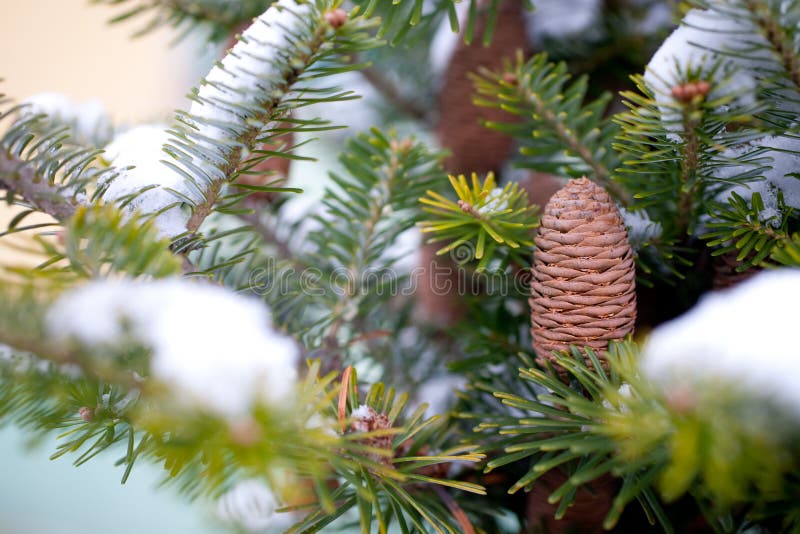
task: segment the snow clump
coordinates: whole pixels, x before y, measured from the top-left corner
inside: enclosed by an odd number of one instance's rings
[[[291,339],[273,328],[267,308],[257,300],[238,295],[218,286],[176,278],[147,282],[108,279],[93,281],[62,294],[50,308],[47,315],[48,334],[62,340],[74,339],[85,345],[96,347],[113,346],[131,340],[152,349],[150,368],[153,377],[174,388],[176,397],[225,417],[235,418],[247,414],[255,402],[279,403],[292,392],[296,376],[297,347]]]

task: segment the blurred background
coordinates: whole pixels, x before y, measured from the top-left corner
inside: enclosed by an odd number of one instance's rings
[[[114,13],[103,6],[90,6],[88,0],[0,0],[0,91],[18,102],[34,94],[45,92],[61,92],[78,103],[98,98],[108,110],[115,124],[164,121],[183,103],[183,97],[218,52],[197,40],[187,40],[170,47],[173,34],[163,30],[137,39],[130,38],[136,25],[108,26],[107,21]],[[106,455],[76,469],[69,458],[50,461],[49,456],[55,449],[55,439],[47,439],[35,446],[26,439],[30,436],[9,425],[0,430],[0,534],[83,534],[102,532],[121,534],[149,532],[194,533],[219,533],[208,503],[189,503],[168,488],[156,488],[162,476],[159,467],[139,464],[125,486],[119,483],[123,470],[112,465],[116,457]],[[37,258],[28,252],[30,236],[15,236],[16,240],[3,238],[0,253],[5,263],[33,264]],[[0,205],[0,225],[14,215],[8,206]]]

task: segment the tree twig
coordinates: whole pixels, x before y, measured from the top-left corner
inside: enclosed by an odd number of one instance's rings
[[[15,192],[28,202],[44,212],[59,220],[65,220],[73,215],[78,204],[74,198],[70,198],[63,194],[58,185],[52,184],[36,176],[34,169],[25,162],[0,151],[0,188]]]

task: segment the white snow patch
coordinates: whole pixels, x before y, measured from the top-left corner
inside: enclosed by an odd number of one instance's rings
[[[173,189],[194,200],[200,201],[198,193],[181,174],[164,164],[161,160],[170,158],[163,150],[163,146],[169,138],[164,125],[141,125],[130,129],[116,136],[105,149],[105,159],[120,170],[120,174],[112,180],[103,197],[104,201],[118,201],[148,186],[154,186],[138,196],[125,206],[126,212],[147,215],[159,214],[155,217],[155,223],[161,237],[174,237],[186,231],[189,213],[181,209],[181,200],[167,189]]]
[[[508,197],[504,197],[504,189],[502,188],[494,187],[488,194],[481,204],[475,209],[481,214],[488,214],[506,210],[509,209]]]
[[[763,39],[750,24],[742,19],[732,19],[729,15],[713,10],[692,9],[686,15],[679,26],[664,42],[649,62],[644,77],[645,84],[653,91],[666,127],[675,130],[680,129],[680,114],[675,108],[675,101],[670,91],[675,85],[687,81],[682,77],[687,69],[700,69],[707,74],[717,61],[722,61],[722,66],[712,83],[710,98],[722,96],[720,91],[736,96],[737,105],[748,105],[754,102],[757,80],[761,75],[759,71],[765,61],[771,61],[768,48],[761,52],[750,52],[754,59],[736,58],[721,52],[733,52],[752,45],[765,43]],[[715,83],[724,79],[728,79],[725,84]]]
[[[298,518],[294,513],[279,513],[275,510],[281,507],[278,500],[268,486],[259,480],[249,479],[238,483],[230,490],[221,496],[217,502],[217,515],[221,520],[239,525],[249,531],[254,532],[261,531],[268,528],[279,529],[285,529],[292,525]]]
[[[190,108],[189,114],[214,124],[198,124],[199,135],[209,140],[199,140],[198,145],[205,150],[206,161],[193,161],[206,175],[207,180],[217,180],[225,178],[217,165],[226,159],[233,148],[233,141],[251,124],[246,121],[252,109],[260,107],[260,100],[268,98],[277,90],[276,80],[283,80],[281,67],[285,62],[286,51],[297,47],[292,38],[292,34],[305,23],[304,19],[311,13],[309,4],[299,5],[293,0],[279,0],[273,4],[244,31],[240,40],[232,49],[208,74],[199,88],[198,93]]]
[[[663,229],[660,222],[651,220],[649,216],[645,210],[632,211],[625,208],[620,209],[628,235],[629,242],[634,249],[637,249],[643,245],[653,240],[657,239],[661,236]]]
[[[33,95],[22,103],[28,105],[20,111],[23,117],[38,114],[44,114],[56,121],[70,125],[73,129],[73,133],[79,141],[86,141],[95,144],[104,144],[112,135],[113,131],[110,118],[104,104],[98,99],[92,99],[79,103],[60,93],[47,92]]]
[[[761,221],[775,226],[779,225],[781,216],[778,203],[778,191],[783,194],[785,204],[796,209],[800,209],[800,178],[797,177],[800,172],[800,138],[791,136],[774,136],[768,135],[725,151],[724,158],[734,162],[741,161],[749,155],[757,156],[756,163],[768,166],[763,172],[764,180],[754,181],[734,186],[725,190],[718,196],[718,200],[725,201],[733,190],[748,201],[756,191],[761,194],[765,207],[760,216]],[[748,169],[741,165],[731,165],[726,167],[720,167],[714,172],[717,178],[731,178]],[[764,150],[763,153],[755,154],[758,150]]]
[[[269,312],[262,302],[235,294],[217,286],[176,278],[144,282],[125,280],[98,280],[67,292],[54,303],[47,314],[47,326],[49,334],[63,340],[71,338],[90,346],[118,345],[128,337],[152,349],[151,371],[153,376],[177,389],[175,397],[201,406],[221,415],[233,417],[247,413],[253,404],[260,401],[277,402],[291,394],[296,376],[297,347],[291,339],[273,329]]]
[[[800,269],[780,269],[761,273],[727,291],[706,295],[697,306],[682,316],[656,328],[645,343],[642,356],[642,367],[644,374],[659,383],[666,390],[687,384],[699,388],[710,383],[725,383],[746,393],[763,398],[770,398],[800,417],[800,362],[795,335],[797,324],[797,303],[800,299]]]
[[[533,44],[538,47],[544,38],[558,40],[572,38],[579,35],[583,38],[592,38],[598,35],[598,23],[601,13],[601,0],[537,0],[533,11],[525,14],[528,33]]]
[[[375,411],[367,405],[362,404],[357,408],[351,412],[351,418],[362,420],[372,419],[375,415]]]

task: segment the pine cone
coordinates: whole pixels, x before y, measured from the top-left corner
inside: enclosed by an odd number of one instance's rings
[[[762,270],[760,267],[755,266],[742,271],[737,271],[737,267],[741,264],[737,259],[738,251],[730,251],[713,258],[712,264],[714,273],[712,282],[714,290],[720,290],[729,288],[742,282]]]
[[[590,347],[596,351],[606,350],[610,340],[620,340],[633,331],[636,314],[635,271],[633,255],[620,212],[604,189],[585,178],[571,180],[551,198],[544,210],[538,235],[535,239],[531,307],[533,345],[541,365],[552,358],[552,351],[567,351],[571,345]]]

